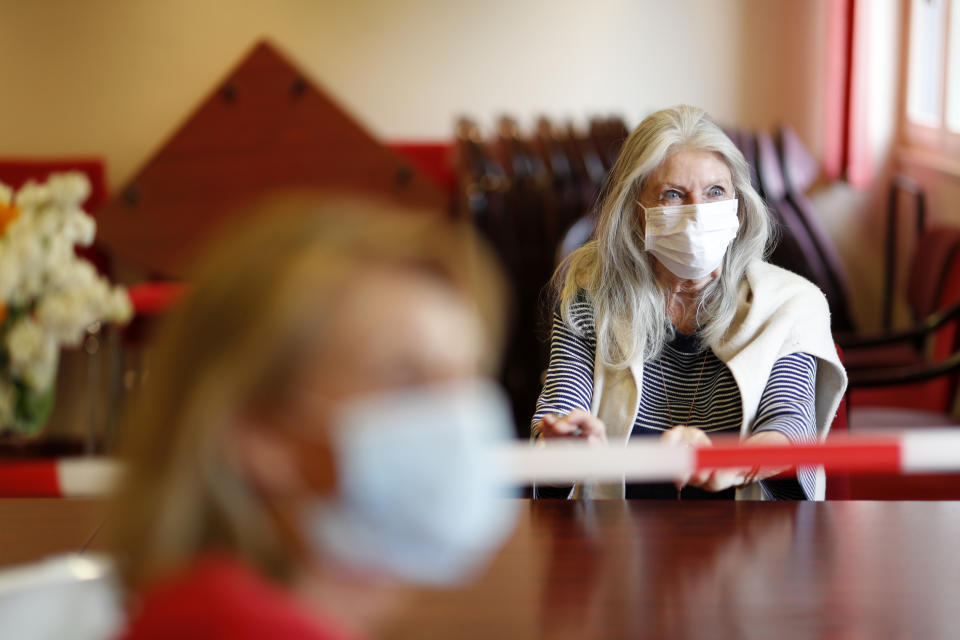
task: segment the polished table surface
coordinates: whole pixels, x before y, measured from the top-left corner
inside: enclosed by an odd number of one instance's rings
[[[960,638],[960,502],[833,502],[829,503],[593,501],[524,501],[518,531],[478,584],[455,592],[417,594],[414,606],[387,631],[390,638],[759,638]]]
[[[415,591],[401,614],[377,636],[387,638],[478,638],[498,640],[525,638],[960,638],[960,502],[858,502],[800,503],[731,502],[517,501],[520,514],[517,530],[487,571],[472,586],[447,592]],[[104,532],[97,533],[104,511],[103,502],[79,500],[6,500],[0,500],[0,567],[40,558],[51,553],[80,550],[91,539],[93,548],[102,548]]]
[[[80,551],[96,539],[103,521],[106,508],[104,500],[86,499],[56,499],[6,498],[0,500],[0,568],[41,559],[54,554]]]

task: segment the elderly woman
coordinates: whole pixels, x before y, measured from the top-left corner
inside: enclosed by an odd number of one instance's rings
[[[829,310],[821,292],[809,281],[763,261],[770,233],[769,213],[750,182],[750,170],[742,154],[703,110],[685,105],[653,113],[627,139],[602,195],[595,238],[569,256],[554,275],[559,299],[553,325],[550,364],[533,423],[534,438],[580,438],[597,444],[622,445],[631,437],[657,435],[671,443],[708,447],[717,434],[739,434],[745,445],[800,443],[825,438],[847,383],[830,333]],[[792,477],[774,478],[776,470],[736,470],[701,473],[677,480],[677,486],[576,485],[572,494],[578,497],[636,497],[824,499],[825,485],[822,469],[801,467]],[[571,495],[570,487],[539,487],[538,495]]]
[[[270,216],[230,239],[208,259],[194,280],[191,295],[169,322],[155,353],[150,379],[125,431],[127,473],[111,519],[119,571],[128,589],[133,616],[125,638],[346,638],[369,634],[402,584],[450,585],[471,577],[511,529],[512,507],[502,498],[485,443],[512,432],[505,399],[484,377],[496,364],[504,303],[497,266],[466,229],[448,227],[431,218],[353,200],[269,207]]]

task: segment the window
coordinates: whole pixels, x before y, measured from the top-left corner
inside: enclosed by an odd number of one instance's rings
[[[943,64],[942,57],[944,33],[942,26],[946,7],[946,0],[912,0],[910,23],[910,37],[907,115],[911,122],[929,126],[939,126],[942,101]]]
[[[905,115],[907,141],[913,145],[950,156],[960,157],[960,0],[909,0],[909,20]]]
[[[950,24],[948,42],[948,52],[945,73],[947,79],[946,126],[951,132],[960,133],[960,2],[955,2],[950,13]]]

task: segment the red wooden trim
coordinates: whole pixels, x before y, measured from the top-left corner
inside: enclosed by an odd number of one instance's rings
[[[145,282],[128,288],[128,293],[136,315],[152,315],[166,312],[182,299],[187,290],[187,286],[181,283],[173,282]]]
[[[450,199],[405,160],[373,138],[352,115],[269,42],[261,41],[210,92],[202,103],[116,195],[99,212],[99,240],[119,265],[127,265],[173,280],[182,279],[191,263],[223,232],[251,213],[249,202],[262,202],[278,193],[329,190],[363,194],[404,205],[443,213]]]
[[[10,462],[0,463],[0,497],[61,497],[62,493],[59,483],[56,460],[46,461]]]
[[[419,169],[428,178],[449,195],[454,194],[456,187],[456,179],[451,160],[452,143],[446,142],[430,142],[396,141],[387,143],[386,146],[407,159]]]

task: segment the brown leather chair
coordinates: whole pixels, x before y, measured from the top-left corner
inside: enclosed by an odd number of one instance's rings
[[[603,164],[606,171],[610,171],[618,156],[621,148],[629,132],[621,118],[613,117],[609,118],[592,118],[589,127],[589,136]]]
[[[948,310],[960,302],[960,228],[946,227],[936,227],[926,230],[918,240],[910,266],[906,296],[914,324],[909,328],[896,331],[887,331],[871,336],[843,336],[839,338],[846,350],[846,365],[848,369],[858,370],[919,365],[927,361],[938,361],[947,357],[952,351],[951,341],[944,332],[953,333],[957,317]]]
[[[554,218],[551,227],[558,234],[547,241],[554,244],[558,236],[562,236],[564,230],[586,211],[584,204],[581,199],[581,191],[573,168],[565,151],[562,133],[556,129],[548,118],[542,117],[538,119],[536,136],[532,141],[532,145],[542,159],[549,174],[554,198]]]
[[[941,239],[941,248],[952,245],[942,275],[927,277],[923,269],[914,268],[910,280],[928,285],[925,290],[938,289],[937,297],[933,299],[924,296],[924,287],[915,286],[910,297],[916,313],[935,309],[912,327],[903,330],[849,339],[844,342],[845,362],[851,375],[851,405],[861,414],[855,422],[886,422],[892,414],[888,411],[885,418],[862,418],[865,407],[895,407],[941,414],[950,414],[957,391],[957,377],[950,364],[960,350],[960,249],[960,229],[943,229],[939,234],[931,230],[931,239]],[[945,419],[928,417],[941,424]],[[935,262],[917,259],[915,263]]]
[[[770,261],[809,279],[824,292],[831,310],[831,321],[835,332],[849,332],[853,330],[853,321],[849,307],[845,271],[843,265],[825,234],[810,232],[818,226],[816,222],[804,219],[815,217],[807,202],[788,196],[787,188],[777,151],[772,139],[766,132],[759,131],[754,134],[756,169],[761,193],[770,208],[779,233],[778,243],[771,253]]]
[[[776,143],[786,185],[787,191],[794,193],[807,193],[816,180],[819,174],[819,164],[791,126],[786,124],[782,124],[777,127],[776,138]]]

